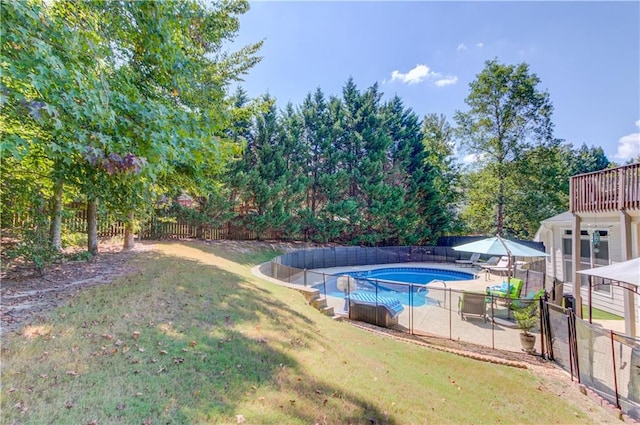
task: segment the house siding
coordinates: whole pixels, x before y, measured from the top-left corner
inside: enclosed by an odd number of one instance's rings
[[[544,242],[546,246],[552,249],[546,263],[546,271],[549,276],[553,277],[559,282],[564,282],[563,293],[568,294],[573,293],[573,282],[564,280],[566,275],[562,249],[564,239],[570,236],[565,236],[566,230],[572,230],[572,226],[569,221],[546,224],[547,232],[542,232],[539,237],[540,241]],[[623,262],[621,237],[622,231],[620,224],[614,222],[620,218],[618,217],[604,215],[597,218],[583,219],[581,226],[583,230],[594,223],[600,223],[599,227],[608,230],[609,234],[606,239],[608,242],[610,263]],[[608,293],[596,290],[592,291],[592,307],[621,316],[624,314],[624,290],[614,286],[609,286],[610,290]],[[631,231],[632,235],[632,251],[634,257],[638,256],[639,248],[640,233],[637,222],[632,221]],[[586,305],[588,297],[588,288],[582,287],[581,294]],[[640,318],[638,302],[636,295],[636,315]]]

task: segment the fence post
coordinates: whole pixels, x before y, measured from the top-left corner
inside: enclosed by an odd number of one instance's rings
[[[323,273],[323,288],[324,294],[325,300],[327,295],[326,284],[326,275],[327,274]]]
[[[413,303],[413,285],[411,282],[409,285],[409,304],[410,310],[409,325],[409,330],[410,336],[414,334],[413,324],[414,318],[413,312],[414,314]]]
[[[614,381],[614,387],[616,402],[616,408],[621,409],[619,401],[619,396],[617,378],[616,365],[615,358],[615,354],[614,335],[613,331],[610,331],[611,346],[612,352],[613,375]]]
[[[448,290],[449,294],[449,298],[450,300],[449,307],[449,339],[452,340],[452,305],[451,298],[452,300],[451,288],[445,288],[445,294]]]
[[[307,287],[307,269],[305,268],[303,272],[303,276],[304,286]]]

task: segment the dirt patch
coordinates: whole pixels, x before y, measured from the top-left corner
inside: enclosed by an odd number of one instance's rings
[[[24,324],[40,318],[46,313],[61,304],[71,296],[81,290],[93,286],[112,282],[116,278],[134,271],[128,259],[140,252],[150,250],[151,246],[147,244],[136,244],[135,249],[123,251],[120,243],[106,243],[100,244],[99,255],[90,261],[65,261],[54,264],[48,268],[45,276],[38,276],[33,269],[26,267],[16,267],[8,270],[2,280],[2,285],[0,289],[0,335],[14,331]]]
[[[38,276],[34,268],[21,264],[8,268],[5,272],[0,289],[0,335],[15,331],[25,324],[41,318],[49,311],[58,306],[79,291],[97,285],[110,283],[115,279],[135,271],[131,260],[137,253],[154,250],[154,242],[138,242],[132,250],[122,251],[122,242],[109,240],[100,242],[99,255],[90,261],[61,261],[47,268],[45,276]],[[192,243],[203,243],[213,246],[218,246],[228,252],[247,253],[257,249],[270,249],[286,251],[313,246],[305,243],[295,242],[288,243],[268,241],[212,241]]]

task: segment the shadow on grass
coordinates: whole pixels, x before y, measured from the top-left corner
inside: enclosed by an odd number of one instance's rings
[[[14,389],[2,398],[3,415],[8,423],[144,423],[197,423],[208,422],[235,423],[237,414],[250,420],[277,423],[316,423],[327,419],[333,423],[396,423],[364,399],[338,385],[319,381],[296,360],[295,353],[316,356],[323,344],[314,320],[292,308],[238,274],[201,261],[154,253],[143,253],[137,258],[143,270],[107,285],[89,289],[54,311],[38,325],[48,330],[28,339],[19,335],[11,335],[3,342],[2,375],[4,387]],[[309,308],[310,315],[320,314]]]

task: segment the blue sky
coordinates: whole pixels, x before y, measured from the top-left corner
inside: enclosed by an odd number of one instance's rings
[[[276,98],[278,107],[283,108],[289,101],[298,106],[307,93],[320,87],[326,95],[341,95],[341,89],[350,76],[362,91],[377,81],[386,98],[396,94],[420,116],[430,113],[443,113],[452,121],[456,110],[467,110],[464,100],[469,92],[469,84],[482,69],[486,60],[495,59],[506,64],[528,63],[541,80],[540,88],[549,92],[554,108],[555,136],[577,145],[602,146],[610,160],[621,163],[640,155],[640,2],[252,2],[250,11],[241,17],[237,44],[242,45],[264,39],[263,60],[249,72],[242,84],[252,97],[268,92]]]

